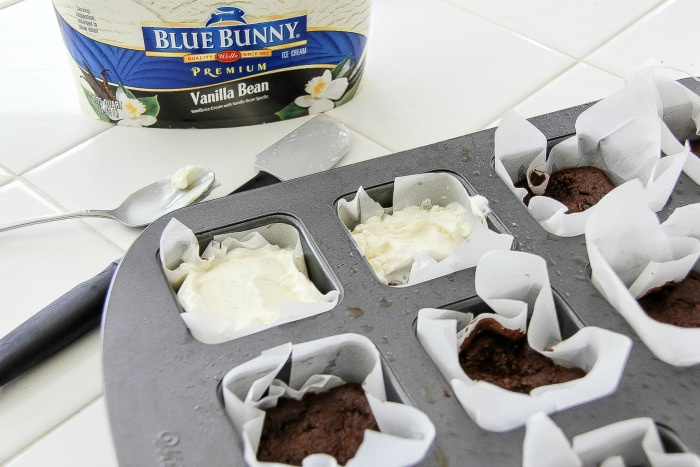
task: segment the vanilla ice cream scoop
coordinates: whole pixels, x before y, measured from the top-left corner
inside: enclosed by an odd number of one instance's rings
[[[362,251],[379,280],[383,283],[397,283],[396,273],[400,271],[409,271],[417,254],[425,254],[438,261],[445,259],[463,242],[468,239],[474,228],[472,219],[467,217],[467,210],[458,203],[451,203],[446,206],[432,205],[427,201],[421,206],[409,206],[393,213],[370,217],[366,222],[356,226],[351,234]]]
[[[188,312],[212,312],[233,319],[237,330],[256,324],[270,324],[276,322],[280,315],[280,306],[283,301],[320,302],[325,299],[312,282],[297,267],[294,261],[294,252],[275,245],[268,244],[256,249],[240,248],[232,249],[224,256],[209,264],[207,268],[189,273],[178,292],[179,301]]]

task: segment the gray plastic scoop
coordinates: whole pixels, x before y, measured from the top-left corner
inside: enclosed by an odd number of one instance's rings
[[[291,133],[284,139],[277,142],[256,156],[255,166],[257,170],[266,172],[283,181],[324,171],[334,166],[345,153],[349,147],[350,139],[350,132],[344,125],[326,116],[318,115]],[[309,144],[309,138],[313,138],[314,144]]]
[[[257,155],[254,167],[258,172],[253,178],[232,192],[237,193],[274,184],[278,182],[318,173],[332,168],[349,150],[351,136],[350,132],[343,124],[323,115],[317,115],[279,141],[275,143]]]

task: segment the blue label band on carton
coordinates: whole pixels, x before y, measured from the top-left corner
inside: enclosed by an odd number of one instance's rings
[[[307,31],[307,19],[305,14],[291,17],[249,24],[245,23],[239,25],[206,27],[198,26],[176,26],[160,25],[156,26],[146,25],[142,27],[146,55],[153,55],[159,53],[181,54],[186,53],[209,53],[232,49],[240,51],[255,50],[267,48],[279,48],[283,46],[306,41]]]
[[[59,15],[59,22],[65,43],[74,60],[81,66],[86,66],[98,76],[102,70],[109,70],[109,80],[133,88],[156,90],[171,90],[210,85],[258,74],[289,68],[317,65],[334,65],[349,57],[355,61],[359,60],[366,43],[366,37],[356,33],[340,31],[309,31],[306,36],[306,45],[284,50],[272,50],[269,57],[253,57],[231,63],[225,63],[212,60],[206,63],[185,63],[181,57],[151,57],[141,50],[126,49],[92,40],[70,27]]]
[[[93,32],[78,30],[57,12],[58,22],[66,45],[77,66],[77,76],[89,107],[103,120],[129,126],[208,127],[245,125],[277,121],[330,110],[351,100],[358,90],[364,67],[364,51],[367,39],[362,33],[326,28],[309,28],[306,14],[298,12],[249,21],[244,10],[233,6],[222,6],[213,11],[205,23],[140,23],[139,29],[143,37],[143,46],[118,45],[100,40],[98,24]]]

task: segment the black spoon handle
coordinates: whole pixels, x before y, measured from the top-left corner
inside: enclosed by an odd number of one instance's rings
[[[245,183],[236,189],[230,194],[238,193],[274,184],[280,182],[280,179],[264,171],[259,171],[255,176]]]
[[[75,287],[27,320],[0,340],[0,387],[63,348],[98,325],[100,321],[106,293],[120,260],[112,263],[99,274]]]
[[[114,273],[120,260],[117,260],[96,276],[80,284],[41,310],[8,334],[0,339],[0,387],[59,351],[100,324],[106,297]],[[232,194],[270,185],[281,181],[269,173],[261,171],[253,178],[235,190]]]

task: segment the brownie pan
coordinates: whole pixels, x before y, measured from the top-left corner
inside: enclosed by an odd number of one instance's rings
[[[681,368],[658,361],[625,321],[591,284],[584,235],[564,238],[547,233],[494,172],[494,128],[185,208],[152,223],[132,245],[115,275],[106,304],[103,325],[104,384],[110,424],[120,465],[245,465],[241,440],[225,412],[220,390],[221,379],[229,370],[287,341],[295,344],[344,333],[355,333],[369,338],[381,353],[388,399],[414,406],[427,415],[436,427],[436,439],[420,465],[521,465],[524,428],[499,433],[482,430],[468,416],[451,392],[450,386],[418,341],[414,327],[419,308],[442,308],[475,313],[489,310],[474,293],[475,267],[407,287],[393,287],[380,284],[336,213],[338,200],[352,196],[361,185],[376,198],[389,202],[395,177],[428,172],[447,172],[458,178],[470,194],[480,194],[490,201],[489,227],[495,231],[514,235],[513,249],[541,255],[546,261],[564,338],[584,326],[596,326],[630,336],[634,344],[620,384],[614,394],[550,415],[569,438],[614,422],[635,417],[650,417],[663,427],[662,435],[669,451],[684,450],[700,453],[700,366]],[[160,235],[172,216],[195,231],[202,246],[216,234],[253,228],[273,222],[286,222],[299,230],[310,276],[322,292],[339,290],[339,303],[330,311],[213,346],[196,341],[178,315],[182,310],[164,275],[158,256]],[[529,119],[553,143],[573,134],[576,117],[592,104],[587,104]],[[662,222],[677,207],[700,202],[700,187],[682,173],[668,205],[658,213]],[[700,83],[686,80],[681,83],[700,95]]]

